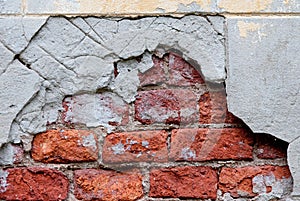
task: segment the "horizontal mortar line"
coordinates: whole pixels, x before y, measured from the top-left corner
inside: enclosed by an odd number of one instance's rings
[[[198,167],[202,166],[216,168],[228,167],[229,168],[234,168],[250,166],[263,166],[267,165],[282,166],[286,166],[288,165],[285,159],[277,159],[273,160],[263,159],[258,160],[250,161],[245,160],[235,161],[236,160],[218,161],[214,161],[192,162],[187,161],[171,162],[172,161],[159,163],[160,162],[144,162],[136,163],[132,162],[116,163],[115,164],[111,163],[87,162],[69,163],[65,164],[61,163],[52,163],[30,162],[21,164],[13,165],[5,165],[1,168],[8,168],[29,167],[33,167],[42,166],[46,168],[50,168],[54,169],[63,170],[67,168],[69,170],[88,169],[92,168],[93,169],[104,169],[119,170],[138,169],[142,171],[146,170],[150,168],[151,169],[165,168],[184,167],[189,166],[194,167]]]
[[[257,16],[257,17],[261,16],[268,17],[276,16],[287,17],[300,16],[300,12],[263,12],[265,13],[257,12],[235,12],[237,13],[229,12],[181,12],[159,13],[89,13],[91,12],[83,13],[54,13],[48,12],[50,13],[28,13],[22,14],[24,13],[4,14],[0,14],[0,16],[5,17],[18,16],[27,17],[25,16],[36,17],[62,16],[71,17],[86,17],[88,16],[103,17],[145,17],[149,16],[150,17],[154,16],[152,17],[162,16],[160,17],[169,16],[174,16],[179,15],[183,16],[188,15],[200,15],[198,16],[205,15],[222,15],[226,16],[249,17]]]

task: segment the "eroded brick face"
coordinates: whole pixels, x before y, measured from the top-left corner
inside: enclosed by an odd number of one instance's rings
[[[135,131],[137,132],[120,133],[116,133],[108,135],[105,139],[103,150],[103,161],[109,163],[115,163],[138,162],[167,162],[168,160],[167,140],[168,134],[166,131]]]
[[[252,155],[254,139],[253,138],[248,130],[239,128],[225,128],[221,129],[180,129],[172,131],[170,157],[177,161],[183,160],[188,161],[195,161],[218,160],[245,160],[252,159]]]
[[[156,169],[151,171],[150,176],[150,191],[149,195],[152,197],[163,197],[184,198],[188,198],[215,199],[217,195],[217,181],[218,183],[217,175],[217,171],[209,167],[176,167],[178,168],[160,169]]]
[[[63,102],[64,112],[62,113],[63,121],[64,123],[79,124],[84,124],[89,127],[105,126],[106,127],[112,126],[125,125],[128,121],[128,105],[119,97],[115,94],[107,92],[101,94],[84,94],[70,97],[66,97]]]
[[[277,139],[269,135],[263,134],[257,134],[257,140],[258,144],[257,149],[257,157],[263,159],[268,159],[285,158],[287,157],[287,153],[288,143],[285,142],[279,139]]]
[[[197,70],[190,64],[183,59],[183,58],[176,54],[172,53],[170,53],[169,58],[169,79],[167,83],[167,84],[177,86],[193,86],[197,84],[202,84],[205,82],[204,81],[201,75],[198,70]]]
[[[224,90],[220,91],[215,91],[205,92],[205,93],[201,95],[199,102],[200,114],[200,118],[199,123],[202,124],[211,124],[216,123],[214,124],[227,123],[241,123],[241,121],[236,117],[229,112],[227,108],[226,94]]]
[[[44,133],[36,135],[33,141],[32,153],[31,154],[33,159],[37,161],[41,161],[47,163],[53,162],[57,163],[80,162],[95,161],[98,157],[98,151],[97,138],[94,132],[86,130],[69,130],[59,129],[57,130],[50,130]]]
[[[137,172],[129,173],[120,173],[113,171],[89,169],[79,170],[75,171],[74,175],[75,185],[75,195],[77,199],[84,200],[92,200],[115,201],[122,200],[133,201],[138,199],[143,195],[142,178],[141,174]]]
[[[198,117],[197,106],[197,98],[195,94],[190,90],[181,90],[157,90],[145,91],[139,92],[138,96],[135,102],[135,119],[144,124],[160,123],[171,124],[191,123],[196,121]]]
[[[7,200],[58,200],[64,200],[67,198],[69,187],[69,182],[66,176],[57,170],[37,167],[38,168],[11,168],[1,171],[1,176],[0,181],[1,185],[0,192],[0,199]]]
[[[287,194],[290,190],[292,186],[292,181],[290,172],[287,166],[273,166],[268,165],[264,166],[243,167],[239,168],[222,168],[219,178],[219,189],[226,193],[227,192],[231,194],[231,196],[236,198],[241,196],[246,197],[253,197],[260,193],[269,193],[273,191],[275,193],[280,189]]]

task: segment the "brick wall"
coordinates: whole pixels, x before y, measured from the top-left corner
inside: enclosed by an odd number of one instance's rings
[[[243,122],[228,111],[224,83],[216,84],[205,82],[200,73],[176,53],[170,52],[162,55],[157,53],[152,55],[153,67],[144,72],[139,72],[138,76],[139,80],[138,93],[135,101],[128,103],[122,100],[116,93],[105,89],[92,93],[71,94],[65,97],[60,105],[63,109],[58,120],[47,125],[47,131],[37,134],[25,144],[8,144],[6,149],[13,153],[13,165],[3,163],[0,175],[0,199],[5,200],[166,200],[233,200],[237,198],[260,200],[286,199],[292,191],[292,178],[286,161],[287,155],[287,143],[266,134],[254,134]],[[124,66],[115,64],[114,80],[123,74]],[[91,129],[86,123],[102,124]],[[130,58],[139,63],[142,57]]]
[[[300,200],[300,122],[299,79],[300,69],[299,53],[300,0],[170,0],[160,1],[138,0],[133,1],[91,0],[0,0],[0,200],[153,200],[215,200],[219,201],[270,200]],[[242,119],[236,118],[230,111]]]

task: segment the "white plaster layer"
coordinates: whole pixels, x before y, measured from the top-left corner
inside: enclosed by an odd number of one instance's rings
[[[300,73],[300,58],[298,54],[300,50],[300,32],[294,27],[300,27],[300,17],[291,17],[287,18],[228,18],[228,51],[229,56],[228,77],[226,81],[226,85],[229,110],[242,119],[254,132],[261,133],[269,133],[285,141],[290,142],[300,136],[299,132],[300,128],[300,115],[298,111],[300,110],[300,81],[299,77]],[[244,24],[249,26],[240,26]]]
[[[31,39],[34,35],[45,22],[46,22],[47,18],[43,17],[6,17],[4,18],[0,18],[0,41],[10,50],[16,54],[19,54],[28,44]]]
[[[229,111],[241,118],[255,133],[268,133],[274,136],[290,143],[288,160],[294,180],[294,194],[300,196],[299,185],[300,169],[298,157],[300,151],[298,147],[300,147],[298,139],[300,135],[300,98],[299,94],[300,90],[300,59],[299,55],[300,49],[300,31],[294,27],[300,27],[300,17],[260,18],[252,18],[229,18],[227,23],[228,27],[228,50],[229,58],[228,73],[226,83],[227,96]]]
[[[22,0],[0,0],[0,13],[3,14],[17,14],[21,13],[22,5]]]
[[[13,146],[9,143],[5,145],[0,149],[0,165],[13,165],[15,158],[14,160],[15,154],[15,150]]]
[[[24,107],[35,95],[39,91],[41,84],[41,79],[38,74],[31,70],[26,68],[20,62],[16,61],[9,65],[5,73],[0,76],[0,89],[1,87],[0,96],[0,145],[7,142],[13,120],[15,119],[17,115]]]

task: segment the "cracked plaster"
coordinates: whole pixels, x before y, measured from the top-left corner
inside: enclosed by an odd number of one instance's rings
[[[19,142],[28,134],[33,134],[45,131],[46,125],[57,121],[59,113],[62,109],[61,103],[65,96],[86,93],[94,93],[98,90],[104,88],[109,89],[118,95],[126,102],[133,102],[137,93],[138,79],[137,72],[144,72],[153,65],[150,53],[158,49],[162,52],[176,50],[184,55],[182,56],[192,62],[203,74],[207,81],[214,82],[223,82],[225,78],[225,66],[224,35],[223,30],[224,18],[216,16],[208,18],[193,16],[187,16],[182,18],[160,17],[148,17],[134,20],[126,19],[102,19],[93,17],[68,19],[61,17],[56,17],[45,19],[25,17],[0,18],[1,29],[0,48],[4,49],[3,54],[4,62],[1,67],[3,77],[1,86],[8,86],[6,90],[2,91],[1,104],[8,104],[7,100],[17,106],[10,116],[4,115],[6,111],[10,111],[6,105],[2,107],[3,126],[1,130],[1,145],[9,141]],[[14,86],[7,82],[16,83],[16,79],[21,79],[23,74],[30,76],[30,80],[26,77],[18,84]],[[114,77],[114,63],[117,63],[119,73],[118,77]],[[141,56],[143,55],[140,62],[130,58]],[[20,69],[12,72],[8,69],[13,67]],[[22,98],[16,100],[13,96],[17,94]],[[89,125],[93,125],[93,122],[85,122]]]
[[[0,94],[1,113],[0,111],[1,137],[0,145],[10,141],[19,142],[29,134],[33,134],[44,131],[47,123],[53,123],[57,120],[63,98],[68,95],[95,92],[99,89],[108,88],[128,102],[134,101],[136,81],[136,73],[147,69],[149,62],[145,61],[142,66],[136,67],[131,58],[141,56],[147,52],[176,50],[180,52],[186,60],[190,62],[201,71],[207,81],[220,83],[225,80],[224,18],[216,16],[206,17],[187,16],[182,18],[158,17],[148,17],[135,20],[125,19],[102,19],[93,17],[68,19],[60,17],[46,18],[25,18],[17,17],[0,19],[0,43],[1,54],[0,77],[0,85],[3,89]],[[298,138],[299,124],[299,79],[294,75],[299,75],[299,60],[297,55],[299,44],[299,33],[295,32],[294,27],[299,27],[299,19],[293,20],[292,18],[271,20],[252,19],[228,19],[228,78],[226,82],[226,88],[228,95],[229,110],[242,119],[256,132],[263,133],[269,133],[290,143],[288,155],[289,164],[294,180],[294,195],[300,195],[299,188],[299,142]],[[132,81],[125,82],[119,78],[114,78],[114,62],[121,68],[123,60],[132,63]],[[243,26],[238,26],[238,22],[260,24],[253,29],[239,30]],[[134,89],[129,93],[124,92],[120,88],[130,86]],[[282,68],[288,68],[292,69],[287,71]],[[283,24],[285,28],[279,29]],[[13,98],[18,94],[18,99]]]

